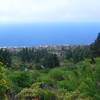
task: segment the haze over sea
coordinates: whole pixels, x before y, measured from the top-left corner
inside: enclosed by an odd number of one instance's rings
[[[94,22],[91,23],[87,22],[73,22],[67,23],[69,22],[63,23],[58,22],[56,23],[41,23],[23,24],[0,24],[0,47],[13,47],[18,46],[16,47],[25,46],[32,46],[49,45],[64,45],[85,44],[89,44],[93,42],[97,36],[97,35],[100,31],[100,23]]]

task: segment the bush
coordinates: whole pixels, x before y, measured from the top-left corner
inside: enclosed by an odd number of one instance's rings
[[[32,82],[29,72],[23,72],[25,71],[21,72],[20,71],[13,73],[13,75],[11,77],[11,79],[13,83],[14,87],[12,87],[16,90],[15,91],[19,92],[20,91],[24,88],[29,87],[32,85]]]
[[[39,93],[40,99],[41,100],[55,100],[56,98],[55,94],[51,91],[50,90],[46,90],[40,89]]]
[[[0,61],[0,100],[7,100],[6,91],[7,87],[6,82],[4,78],[4,74],[5,76],[4,71],[4,70],[2,66],[3,65]]]
[[[79,94],[81,93],[79,91],[75,91],[73,92],[67,92],[66,95],[65,95],[63,100],[94,100],[92,98],[83,94]]]
[[[60,89],[67,89],[68,88],[67,83],[67,81],[65,80],[61,81],[58,81],[57,84],[57,88]]]
[[[34,69],[39,70],[43,69],[41,68],[41,64],[39,63],[34,65]]]
[[[31,74],[32,79],[36,81],[38,78],[39,76],[40,78],[41,74],[40,72],[35,70],[35,72],[34,70]]]
[[[64,80],[63,75],[64,75],[64,71],[61,71],[60,69],[54,68],[56,69],[52,69],[49,73],[50,76],[53,80],[58,81]]]
[[[33,84],[31,88],[27,88],[22,90],[17,96],[17,99],[20,100],[28,100],[38,98],[36,99],[43,100],[56,100],[56,96],[52,91],[45,89],[41,88],[41,85],[44,85],[44,83],[37,83]]]
[[[57,100],[63,100],[64,97],[67,92],[67,90],[65,89],[57,89],[55,92]]]
[[[48,76],[42,75],[44,76],[39,77],[37,80],[37,82],[42,82],[50,86],[53,86],[53,80]]]

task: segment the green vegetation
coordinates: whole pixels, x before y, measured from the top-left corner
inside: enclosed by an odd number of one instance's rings
[[[7,87],[6,82],[4,79],[4,74],[5,76],[4,72],[4,69],[2,65],[3,65],[0,61],[0,100],[7,100],[6,91]]]
[[[4,65],[8,67],[12,66],[11,65],[11,55],[9,51],[7,50],[0,49],[0,61],[3,62]]]
[[[52,50],[48,50],[43,48],[39,49],[31,48],[24,48],[20,51],[14,54],[15,53],[10,53],[5,50],[1,50],[0,53],[1,57],[0,60],[4,63],[5,73],[5,78],[4,75],[4,71],[1,63],[0,66],[0,100],[6,100],[6,95],[5,95],[7,87],[8,86],[9,87],[11,92],[16,94],[16,96],[17,100],[100,100],[100,33],[95,41],[95,42],[90,45],[82,46],[72,46],[74,47],[69,46],[67,49],[63,48],[62,49],[59,55],[59,52],[54,53],[54,51]],[[9,67],[8,64],[9,60],[10,59]],[[7,81],[7,86],[5,81],[5,80]],[[3,52],[7,52],[5,53],[3,54]],[[10,58],[8,59],[6,57]]]
[[[94,43],[93,42],[90,46],[91,54],[92,57],[100,57],[100,33],[99,33],[97,38]]]
[[[73,100],[73,98],[76,100],[99,100],[100,98],[100,90],[99,92],[100,87],[99,82],[100,84],[100,58],[95,58],[96,63],[97,64],[93,65],[90,63],[91,59],[87,59],[78,63],[74,65],[75,68],[71,70],[69,70],[68,71],[67,66],[62,66],[57,68],[49,69],[35,70],[31,72],[27,71],[25,72],[19,71],[11,73],[11,71],[9,74],[8,70],[6,70],[7,82],[8,86],[13,90],[11,91],[18,93],[17,98],[18,96],[18,100],[29,100],[26,98],[38,98],[39,100],[43,100],[40,98],[49,98],[47,99],[42,99],[45,100],[51,100],[51,98],[55,98],[52,100],[64,100],[68,99],[69,100]],[[74,66],[69,66],[72,67]],[[60,91],[60,95],[59,93]],[[62,96],[63,94],[63,98]],[[58,99],[59,98],[61,99]]]

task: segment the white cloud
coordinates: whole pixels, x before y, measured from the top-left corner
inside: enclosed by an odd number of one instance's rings
[[[97,21],[95,20],[99,21],[100,19],[100,0],[0,0],[0,22],[19,22],[28,22],[51,21],[59,21],[78,20],[82,20],[89,21],[87,20]]]

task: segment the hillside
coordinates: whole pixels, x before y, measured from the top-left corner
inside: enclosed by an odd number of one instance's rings
[[[65,46],[54,46],[34,47],[14,48],[1,48],[0,51],[0,80],[0,100],[52,100],[100,100],[100,48],[100,34],[98,34],[98,36],[96,40],[90,45],[85,45]]]

